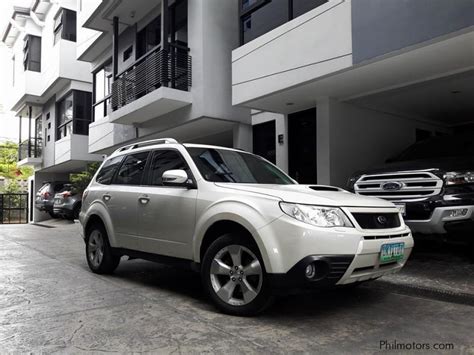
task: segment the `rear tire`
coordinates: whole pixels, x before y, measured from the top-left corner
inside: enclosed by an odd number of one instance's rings
[[[50,217],[54,219],[58,219],[60,217],[57,215],[53,212],[49,212]]]
[[[109,243],[107,233],[104,226],[102,224],[96,223],[89,228],[87,232],[86,243],[86,257],[89,268],[95,273],[100,274],[109,274],[113,273],[120,263],[120,256],[114,255],[111,247]]]
[[[258,314],[270,305],[273,300],[262,258],[258,249],[254,242],[236,233],[229,233],[221,236],[211,244],[205,253],[201,270],[203,286],[208,295],[219,310],[228,314],[240,316],[250,316]]]
[[[73,208],[72,215],[71,214],[70,220],[75,221],[73,220],[79,219],[79,215],[81,210],[81,204],[78,204]]]

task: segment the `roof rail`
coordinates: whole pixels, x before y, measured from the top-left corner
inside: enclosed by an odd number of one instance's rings
[[[116,150],[113,154],[121,152],[128,150],[132,150],[141,147],[158,144],[179,144],[177,143],[179,142],[172,138],[163,138],[159,139],[156,139],[139,142],[124,146]]]

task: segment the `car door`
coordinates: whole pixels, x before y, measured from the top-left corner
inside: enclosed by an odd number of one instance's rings
[[[195,226],[197,189],[191,189],[184,187],[178,187],[164,186],[162,182],[162,175],[166,170],[182,169],[187,171],[188,175],[192,178],[189,168],[179,151],[175,149],[161,149],[153,152],[150,158],[148,169],[147,187],[143,189],[143,193],[140,197],[142,200],[138,207],[138,221],[140,236],[140,246],[141,250],[158,254],[184,258],[192,258],[192,240]]]
[[[102,193],[102,199],[107,208],[111,218],[117,243],[116,247],[132,249],[138,249],[137,236],[137,217],[139,200],[143,187],[141,186],[145,175],[145,168],[149,154],[149,150],[144,152],[139,152],[127,155],[123,160],[120,166],[114,176],[110,185],[104,187]]]

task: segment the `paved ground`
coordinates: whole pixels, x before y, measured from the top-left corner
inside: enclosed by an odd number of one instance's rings
[[[442,301],[400,293],[383,283],[373,283],[356,290],[287,297],[279,300],[266,314],[253,318],[230,317],[217,313],[204,297],[197,274],[138,260],[123,262],[114,276],[102,277],[88,271],[83,252],[84,245],[78,234],[78,223],[50,228],[35,226],[0,226],[0,352],[60,352],[65,353],[98,352],[217,353],[278,353],[301,352],[336,353],[377,353],[388,348],[380,348],[380,341],[385,341],[393,347],[395,343],[413,347],[413,342],[425,345],[426,353],[435,353],[433,346],[440,343],[452,343],[455,347],[450,353],[474,354],[474,307],[465,304]],[[468,268],[467,287],[464,292],[472,290],[472,269]]]

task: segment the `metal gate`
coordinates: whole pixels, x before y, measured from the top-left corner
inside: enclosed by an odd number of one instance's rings
[[[24,224],[28,223],[28,193],[19,193],[15,194],[0,194],[0,224]]]

